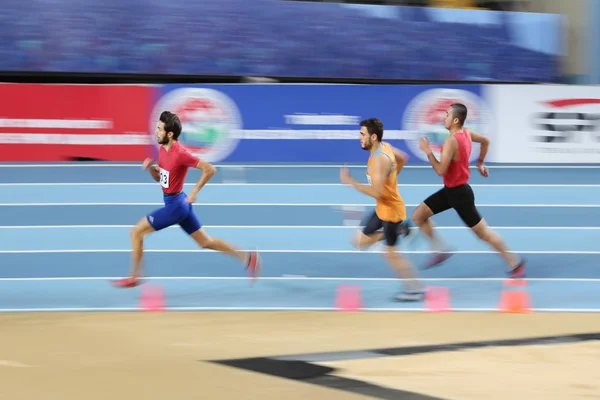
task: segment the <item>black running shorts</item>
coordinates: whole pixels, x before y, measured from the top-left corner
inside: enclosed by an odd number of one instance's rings
[[[365,218],[362,223],[363,228],[362,232],[366,235],[371,235],[377,231],[383,228],[384,238],[385,236],[385,241],[388,246],[395,246],[397,242],[398,238],[402,231],[402,225],[403,221],[394,222],[384,221],[379,218],[374,210],[373,213]]]
[[[459,216],[466,225],[471,228],[478,224],[482,219],[475,205],[475,199],[473,191],[469,184],[465,184],[455,187],[445,187],[428,197],[424,202],[432,211],[434,215],[452,208],[457,212]]]

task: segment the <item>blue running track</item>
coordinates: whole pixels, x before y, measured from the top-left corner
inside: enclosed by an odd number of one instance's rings
[[[364,308],[372,310],[422,311],[423,303],[399,303],[392,301],[401,285],[385,263],[377,247],[363,253],[352,248],[349,241],[359,219],[374,206],[372,199],[339,184],[339,165],[224,165],[199,195],[195,210],[209,234],[226,240],[244,249],[261,249],[264,267],[262,278],[252,287],[239,262],[219,253],[198,249],[178,226],[153,234],[145,241],[145,266],[150,282],[164,286],[168,308],[174,310],[334,310],[337,287],[346,283],[361,285]],[[6,164],[0,165],[0,312],[89,310],[137,310],[141,288],[121,290],[110,287],[108,280],[127,275],[130,257],[129,228],[148,212],[162,205],[161,189],[138,164]],[[481,213],[512,249],[529,259],[527,286],[535,311],[600,312],[600,166],[491,166],[488,180],[474,172],[472,184]],[[503,260],[465,228],[452,210],[433,218],[441,234],[457,253],[439,268],[419,272],[429,285],[450,287],[452,309],[468,311],[497,310],[505,276]],[[427,166],[409,166],[400,174],[400,188],[410,214],[421,201],[441,187],[441,179]],[[420,237],[401,248],[417,267],[431,256],[427,243]],[[352,175],[364,181],[364,166],[351,166]],[[186,186],[188,190],[199,177],[198,171],[189,171]]]

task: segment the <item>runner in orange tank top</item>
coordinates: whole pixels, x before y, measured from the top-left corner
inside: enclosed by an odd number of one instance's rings
[[[398,187],[397,174],[392,172],[395,172],[397,163],[395,155],[389,143],[381,142],[376,150],[370,156],[368,160],[366,173],[368,181],[372,186],[373,178],[378,168],[385,172],[381,190],[382,188],[381,196],[376,198],[376,214],[383,220],[393,222],[400,222],[406,220],[406,209],[404,201],[399,192]],[[381,159],[385,160],[377,166],[376,160]],[[389,162],[389,169],[384,165]],[[382,155],[386,157],[379,157]]]
[[[488,171],[483,163],[489,147],[489,141],[486,137],[464,128],[464,123],[467,116],[467,108],[463,104],[455,103],[447,109],[444,122],[445,128],[449,130],[450,134],[443,144],[441,158],[439,162],[435,157],[426,138],[421,138],[420,149],[426,153],[433,168],[438,175],[443,177],[444,187],[429,197],[414,210],[412,220],[419,226],[420,230],[430,239],[433,250],[437,253],[433,260],[424,267],[428,268],[437,265],[449,258],[451,254],[438,235],[434,234],[433,227],[430,217],[452,208],[456,211],[465,224],[483,241],[487,243],[500,253],[506,262],[509,275],[513,278],[521,278],[525,276],[525,261],[508,251],[502,238],[488,226],[486,222],[480,215],[475,205],[475,198],[469,182],[470,176],[469,163],[473,141],[481,144],[477,168],[483,177],[488,177]]]
[[[404,201],[399,192],[397,178],[408,158],[406,154],[382,141],[384,131],[382,122],[378,119],[372,118],[361,122],[360,137],[361,147],[370,152],[366,173],[368,185],[361,184],[350,176],[347,167],[341,170],[340,178],[342,183],[352,186],[362,193],[374,198],[376,202],[376,209],[365,221],[362,231],[358,231],[353,243],[355,247],[365,249],[378,242],[385,240],[385,259],[403,280],[405,289],[395,299],[399,301],[422,301],[425,293],[424,285],[418,280],[412,264],[409,260],[399,255],[396,251],[399,236],[407,236],[411,233],[406,220],[406,209]]]

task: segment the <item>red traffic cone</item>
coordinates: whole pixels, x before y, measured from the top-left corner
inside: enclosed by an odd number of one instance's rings
[[[450,311],[450,293],[448,287],[428,287],[425,296],[425,307],[426,311],[433,312],[446,312]]]
[[[527,285],[526,281],[521,279],[509,279],[504,282],[504,286],[508,286],[508,289],[503,289],[501,293],[499,308],[501,312],[508,313],[531,313],[531,303],[529,294],[525,289]]]
[[[360,285],[339,285],[337,289],[336,298],[336,306],[337,310],[342,311],[359,311],[362,307],[362,302],[360,290]]]
[[[141,310],[146,311],[154,312],[161,311],[165,311],[165,302],[164,289],[162,285],[151,285],[147,284],[141,286],[140,305]]]

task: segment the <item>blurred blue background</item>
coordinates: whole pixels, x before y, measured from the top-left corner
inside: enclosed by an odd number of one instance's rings
[[[581,71],[566,71],[563,59],[569,56],[569,31],[572,27],[571,15],[558,12],[547,5],[538,12],[520,12],[400,6],[382,6],[270,0],[176,0],[167,2],[154,0],[38,0],[28,1],[6,0],[0,18],[0,71],[13,71],[209,75],[392,79],[419,80],[472,80],[528,82],[560,82]],[[577,2],[569,1],[569,8],[575,8]],[[541,5],[527,4],[533,11]]]

